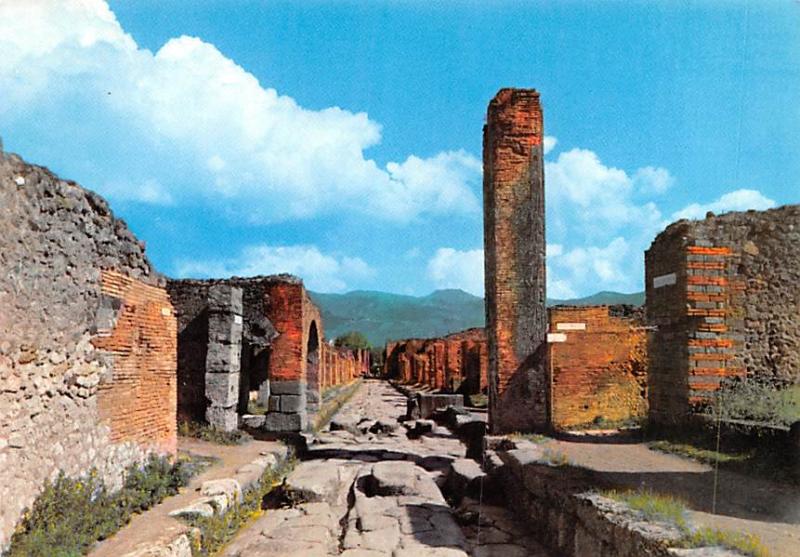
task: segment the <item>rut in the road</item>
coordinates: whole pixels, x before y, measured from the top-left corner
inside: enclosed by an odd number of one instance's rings
[[[463,557],[469,555],[485,557],[546,556],[546,552],[514,522],[508,510],[465,497],[456,508],[450,506],[442,493],[452,467],[477,467],[474,462],[465,460],[465,446],[446,429],[422,422],[424,434],[412,439],[401,425],[398,419],[406,413],[406,398],[385,382],[367,381],[335,417],[328,430],[318,435],[309,447],[305,458],[286,480],[285,493],[299,502],[289,507],[267,511],[264,517],[239,534],[222,555],[233,557],[278,556],[411,557]]]

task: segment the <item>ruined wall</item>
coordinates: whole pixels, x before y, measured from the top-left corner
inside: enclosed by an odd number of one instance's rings
[[[16,156],[0,154],[0,388],[0,549],[6,545],[24,507],[31,505],[46,479],[55,477],[60,469],[74,477],[95,468],[113,488],[120,484],[123,470],[152,452],[174,453],[176,440],[175,409],[175,319],[160,276],[155,273],[144,255],[144,247],[111,211],[103,199],[72,182],[60,180],[45,168],[29,165]]]
[[[800,271],[800,206],[794,205],[766,211],[750,211],[709,217],[699,221],[678,221],[659,234],[646,253],[646,305],[648,322],[656,328],[650,342],[649,388],[651,421],[668,424],[683,421],[693,410],[702,408],[721,385],[736,380],[768,380],[776,383],[795,382],[800,380]]]
[[[205,380],[207,352],[209,343],[209,292],[211,287],[222,285],[241,289],[242,297],[241,356],[238,411],[242,412],[246,410],[251,391],[259,390],[258,398],[266,406],[269,393],[268,371],[271,344],[277,333],[266,315],[268,285],[275,277],[257,277],[251,278],[216,279],[199,280],[193,279],[169,280],[167,286],[170,298],[175,308],[178,324],[178,414],[180,420],[205,422],[208,403]],[[263,398],[260,390],[265,391]]]
[[[455,333],[442,338],[424,339],[410,339],[387,343],[384,370],[385,376],[405,383],[424,385],[434,389],[467,394],[476,394],[487,388],[488,351],[486,345],[486,333],[484,329],[475,328]]]
[[[550,336],[549,353],[552,388],[552,424],[555,429],[595,423],[635,420],[645,417],[647,408],[647,335],[640,316],[627,318],[612,317],[608,306],[580,307],[559,306],[549,309]]]
[[[484,172],[483,176],[486,315],[489,352],[489,424],[494,432],[523,431],[545,428],[548,422],[547,375],[545,362],[547,321],[545,306],[545,232],[543,156],[542,143],[544,136],[542,114],[537,91],[522,89],[501,89],[489,104],[484,134],[483,156]]]

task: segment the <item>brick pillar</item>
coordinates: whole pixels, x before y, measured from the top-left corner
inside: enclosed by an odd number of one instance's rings
[[[210,286],[208,293],[208,348],[206,358],[205,395],[209,402],[206,412],[206,419],[211,426],[224,431],[232,431],[238,428],[237,404],[239,397],[240,371],[242,340],[242,290],[228,285],[219,284]]]
[[[276,432],[299,431],[305,429],[307,424],[306,396],[307,392],[306,383],[304,375],[306,339],[303,320],[303,284],[288,282],[282,282],[269,285],[268,298],[267,317],[280,335],[272,343],[270,359],[270,380],[269,411],[266,417],[265,430]]]
[[[547,318],[545,304],[545,231],[543,157],[543,126],[539,95],[535,90],[517,89],[501,89],[489,105],[484,134],[484,221],[486,316],[489,350],[489,421],[492,432],[525,431],[547,428],[548,422],[546,348]]]

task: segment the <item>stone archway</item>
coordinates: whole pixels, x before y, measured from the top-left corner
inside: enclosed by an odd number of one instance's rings
[[[306,358],[306,398],[307,410],[310,412],[316,412],[319,408],[321,403],[320,380],[320,340],[316,321],[312,321],[310,325],[307,337]]]

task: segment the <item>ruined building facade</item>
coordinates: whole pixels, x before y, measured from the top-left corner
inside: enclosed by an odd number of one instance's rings
[[[545,304],[545,232],[543,154],[543,121],[538,92],[527,89],[501,89],[489,104],[483,142],[483,176],[486,320],[489,354],[489,424],[494,432],[523,431],[546,428],[549,420],[547,369],[545,364],[547,323]]]
[[[0,205],[3,211],[0,239],[0,502],[0,550],[7,544],[24,507],[31,505],[44,483],[61,471],[76,477],[95,467],[110,487],[120,486],[124,469],[152,453],[174,454],[176,447],[176,322],[164,279],[155,272],[145,256],[144,247],[121,220],[116,219],[103,199],[72,182],[61,180],[46,169],[25,163],[17,156],[0,153]]]
[[[254,402],[267,411],[264,426],[269,431],[299,431],[307,427],[309,416],[320,410],[323,388],[351,382],[369,370],[368,352],[333,348],[325,343],[323,325],[319,309],[311,301],[300,279],[289,274],[262,277],[198,280],[190,279],[169,281],[168,289],[178,316],[178,413],[182,420],[205,421],[221,429],[237,429],[239,417],[247,413],[249,405]]]
[[[481,328],[473,328],[440,338],[426,339],[409,339],[387,343],[384,373],[386,377],[408,384],[414,384],[446,392],[458,392],[467,395],[485,393],[488,386],[488,350],[485,330]]]
[[[646,253],[646,299],[647,319],[654,328],[650,343],[649,390],[651,422],[663,425],[680,423],[705,406],[720,387],[731,382],[759,380],[780,384],[800,381],[800,223],[800,206],[794,205],[766,211],[752,211],[713,216],[697,221],[677,221],[658,235]]]

